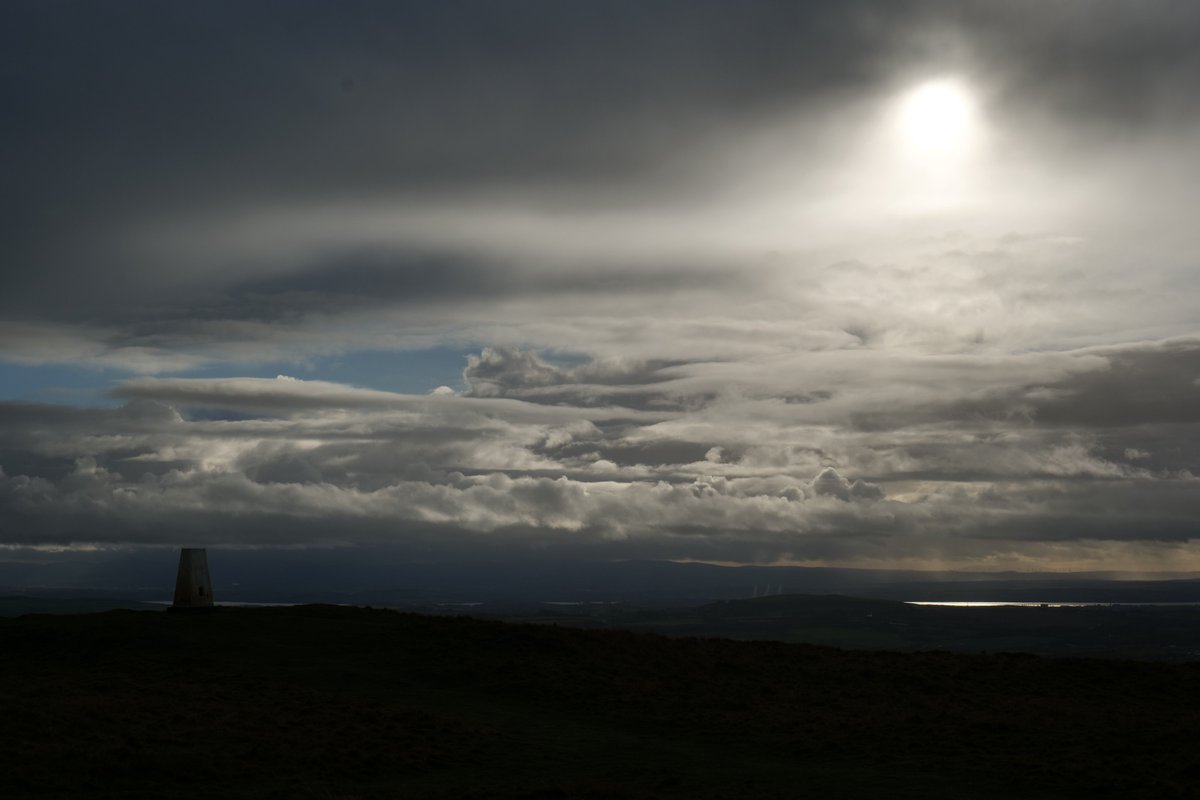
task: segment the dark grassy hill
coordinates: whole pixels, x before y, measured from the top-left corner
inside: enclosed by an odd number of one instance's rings
[[[19,616],[29,614],[84,614],[118,609],[139,610],[163,610],[163,606],[131,599],[116,599],[100,597],[65,598],[13,595],[15,596],[0,596],[0,616]]]
[[[985,608],[918,606],[894,601],[827,595],[781,595],[760,598],[724,601],[687,609],[606,609],[586,615],[563,613],[542,618],[591,627],[607,626],[671,635],[773,640],[861,649],[918,650],[942,649],[960,652],[1015,651],[1061,656],[1114,657],[1151,660],[1200,661],[1200,606],[990,607]]]
[[[177,614],[127,611],[0,620],[0,797],[568,798],[812,798],[1196,797],[1200,776],[1200,666],[1055,659],[1028,656],[844,651],[806,645],[691,639],[416,615],[365,609],[312,606]]]

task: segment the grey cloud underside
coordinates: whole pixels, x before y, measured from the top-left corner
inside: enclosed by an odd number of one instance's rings
[[[465,371],[469,396],[411,396],[291,379],[136,379],[116,391],[132,401],[112,411],[8,404],[0,415],[1,527],[8,543],[195,541],[270,545],[387,541],[419,554],[550,552],[578,555],[774,560],[1021,564],[1040,557],[1087,564],[1115,556],[1156,564],[1192,539],[1200,502],[1193,466],[1197,422],[1180,420],[1174,405],[1152,402],[1067,429],[1054,417],[1070,397],[1087,407],[1095,392],[1144,387],[1148,375],[1191,371],[1200,343],[1176,343],[1072,354],[1085,366],[1064,364],[1062,354],[1047,354],[1046,380],[1006,394],[1013,408],[949,421],[929,418],[885,430],[838,424],[854,414],[827,409],[825,418],[785,415],[798,408],[807,414],[842,401],[838,393],[804,405],[734,396],[654,410],[597,404],[595,391],[653,389],[678,380],[695,389],[706,364],[587,362],[558,367],[529,352],[492,349],[472,358]],[[556,385],[567,398],[579,390],[582,379],[590,403],[551,405],[513,397]],[[187,410],[214,407],[253,412],[250,417],[204,418]],[[1167,432],[1178,439],[1175,451],[1157,451]],[[1042,397],[1054,414],[1040,422]],[[969,361],[958,368],[977,375],[980,366]],[[892,405],[911,401],[899,392]]]
[[[6,4],[1,46],[9,66],[0,75],[8,160],[4,196],[5,284],[0,310],[15,317],[91,324],[125,345],[167,336],[175,345],[189,341],[188,319],[285,321],[307,311],[348,311],[411,298],[570,292],[679,281],[672,268],[536,272],[523,282],[511,269],[529,259],[464,254],[445,241],[329,241],[282,269],[277,258],[244,243],[210,252],[211,239],[236,220],[274,212],[310,214],[336,205],[516,206],[537,214],[650,213],[715,194],[708,165],[720,148],[754,149],[754,127],[786,119],[798,109],[833,115],[847,97],[878,91],[935,55],[951,65],[1003,76],[1002,114],[1037,108],[1066,114],[1101,137],[1151,125],[1169,112],[1195,116],[1191,97],[1200,69],[1194,46],[1200,13],[1186,4],[1100,2],[1083,7],[1022,3],[844,2],[789,4],[660,3],[568,4],[316,4],[187,5],[65,3],[52,9],[30,2]],[[144,244],[166,230],[180,231],[168,254]],[[475,226],[469,213],[453,229]]]
[[[11,164],[5,231],[15,263],[2,302],[12,311],[121,318],[149,298],[170,309],[187,301],[161,273],[159,261],[130,251],[125,239],[149,223],[219,213],[380,195],[457,202],[462,192],[494,187],[499,203],[513,185],[617,184],[662,162],[665,152],[678,151],[680,131],[702,131],[706,123],[805,86],[822,86],[842,70],[830,59],[820,70],[794,69],[784,88],[762,79],[778,68],[763,50],[790,60],[806,50],[796,44],[822,36],[793,11],[750,19],[740,31],[689,8],[564,9],[553,3],[501,9],[482,2],[448,11],[424,4],[366,4],[354,9],[259,3],[240,7],[233,23],[229,7],[68,6],[71,13],[51,14],[34,4],[9,6],[4,46],[13,66],[3,74],[9,146],[23,156]],[[381,260],[408,279],[374,274],[378,281],[407,289],[444,280],[434,266],[447,257],[425,253],[415,267],[393,256]],[[257,299],[233,292],[213,295],[232,319],[253,316]],[[321,269],[353,268],[353,249],[296,277],[299,284],[320,284]],[[256,259],[226,254],[222,269],[258,272]],[[794,20],[787,38],[761,39],[781,17]],[[255,285],[277,293],[291,290],[268,274]],[[689,88],[699,69],[707,76],[702,93]],[[720,50],[730,53],[719,71],[708,66]],[[831,25],[848,16],[830,3]]]
[[[1193,425],[1200,422],[1200,339],[1181,339],[1059,352],[1017,354],[1004,357],[953,354],[933,355],[882,353],[864,348],[786,354],[747,369],[745,363],[598,361],[568,368],[557,367],[533,354],[501,347],[489,348],[471,359],[464,373],[468,396],[517,398],[535,403],[684,410],[719,405],[723,397],[735,396],[781,421],[837,422],[858,431],[895,431],[914,426],[978,424],[981,428],[1024,420],[1039,429],[1106,431],[1141,426]]]

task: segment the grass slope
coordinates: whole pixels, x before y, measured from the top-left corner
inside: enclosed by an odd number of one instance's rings
[[[782,595],[761,598],[725,601],[689,609],[633,610],[613,609],[602,622],[613,627],[679,636],[683,635],[745,639],[767,639],[861,649],[981,651],[1018,651],[1049,655],[1183,661],[1200,660],[1200,606],[1005,607],[971,608],[919,606],[894,601],[827,595]],[[563,621],[596,625],[597,615]]]
[[[1024,656],[846,651],[783,643],[668,638],[617,631],[592,631],[336,607],[309,606],[183,614],[126,611],[0,620],[0,797],[559,798],[787,798],[1195,797],[1200,769],[1200,666],[1052,659]]]

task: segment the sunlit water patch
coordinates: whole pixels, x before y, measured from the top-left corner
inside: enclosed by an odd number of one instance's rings
[[[1019,601],[904,601],[908,605],[974,608],[985,607],[1027,607],[1050,608],[1079,607],[1109,607],[1118,606],[1141,607],[1177,607],[1200,606],[1200,602],[1053,602]]]

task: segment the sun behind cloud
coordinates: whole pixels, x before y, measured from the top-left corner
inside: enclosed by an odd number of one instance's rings
[[[943,78],[927,81],[910,90],[902,97],[899,108],[898,124],[905,146],[911,151],[927,157],[943,157],[959,155],[971,148],[979,134],[976,101],[966,84],[957,79]]]

